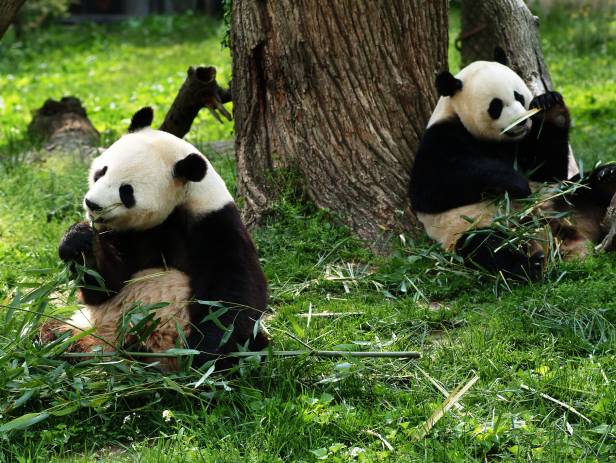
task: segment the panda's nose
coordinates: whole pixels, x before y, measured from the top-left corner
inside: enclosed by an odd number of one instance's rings
[[[86,198],[85,201],[85,203],[88,209],[92,211],[99,211],[103,209],[103,208],[96,203],[91,201]]]

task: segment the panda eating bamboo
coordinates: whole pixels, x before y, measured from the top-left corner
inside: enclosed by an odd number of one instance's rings
[[[616,190],[616,164],[608,165],[598,168],[585,178],[573,178],[582,184],[567,194],[554,194],[555,186],[560,182],[570,180],[568,137],[570,125],[569,113],[561,94],[551,91],[533,98],[530,90],[519,76],[502,62],[477,61],[467,66],[455,76],[444,71],[436,77],[436,86],[440,97],[431,117],[417,153],[411,175],[410,196],[412,207],[430,237],[441,244],[444,249],[458,253],[466,264],[511,277],[537,280],[542,276],[547,253],[557,249],[565,258],[585,256],[592,244],[600,243],[608,232],[602,224],[607,209]],[[534,213],[545,214],[545,232],[536,239],[514,244],[506,232],[495,226],[499,200],[506,198],[516,207],[532,195],[540,197]]]
[[[216,360],[218,369],[230,366],[234,362],[225,354],[242,349],[256,351],[265,348],[269,341],[259,329],[258,321],[266,309],[267,289],[255,247],[241,219],[240,214],[224,182],[207,159],[191,144],[168,133],[150,128],[154,112],[146,106],[133,116],[128,132],[91,163],[89,189],[83,201],[88,221],[75,224],[66,233],[59,246],[60,258],[74,268],[79,265],[86,269],[80,293],[84,305],[67,323],[44,325],[41,335],[42,341],[51,341],[64,332],[94,330],[74,344],[71,349],[80,352],[95,350],[111,351],[130,343],[137,349],[157,353],[176,347],[201,351],[192,361],[196,368],[208,360]],[[137,306],[152,307],[152,315],[144,328],[148,333],[143,340],[133,333],[123,337],[122,320]],[[174,357],[155,358],[166,371],[179,367]]]

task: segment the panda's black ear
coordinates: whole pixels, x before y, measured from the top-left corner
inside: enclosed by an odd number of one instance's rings
[[[204,158],[198,154],[194,153],[189,155],[177,162],[174,167],[173,176],[186,181],[198,182],[203,179],[207,171],[207,164]]]
[[[437,75],[436,80],[436,87],[438,92],[440,96],[452,96],[458,91],[462,89],[463,85],[462,81],[456,78],[450,73],[448,71],[444,71]]]
[[[130,134],[131,133],[137,131],[146,127],[150,127],[153,120],[153,110],[150,106],[146,106],[137,111],[132,117],[130,125],[128,130]]]
[[[494,61],[506,66],[508,65],[508,59],[506,53],[503,48],[499,47],[501,46],[496,46],[494,50]]]

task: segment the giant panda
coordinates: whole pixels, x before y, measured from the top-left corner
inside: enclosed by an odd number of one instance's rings
[[[191,144],[168,133],[150,128],[154,112],[147,106],[132,117],[129,131],[92,162],[88,181],[89,187],[83,202],[88,221],[75,224],[66,232],[59,246],[60,258],[74,268],[79,263],[87,268],[79,294],[84,305],[66,324],[43,327],[43,340],[51,340],[63,331],[93,329],[93,333],[79,339],[71,349],[80,352],[94,350],[113,351],[119,342],[131,343],[135,336],[122,340],[118,329],[124,316],[136,306],[153,306],[156,322],[153,331],[135,347],[152,352],[161,352],[174,347],[186,347],[202,351],[193,360],[192,366],[198,367],[208,360],[217,360],[216,367],[223,370],[234,363],[223,354],[243,349],[258,351],[266,347],[269,341],[256,324],[266,309],[267,287],[254,244],[241,220],[239,212],[224,182],[208,160]],[[166,371],[179,367],[175,358],[156,358]]]
[[[616,188],[616,166],[610,165],[598,168],[588,176],[574,179],[583,184],[569,195],[546,199],[539,209],[555,212],[546,223],[549,231],[540,239],[513,245],[506,234],[492,227],[499,201],[507,195],[514,203],[528,197],[534,192],[548,198],[556,183],[569,180],[571,170],[568,142],[570,119],[568,110],[561,95],[553,91],[534,97],[524,81],[503,62],[477,61],[465,67],[455,76],[445,71],[436,76],[436,88],[440,96],[419,146],[411,173],[410,198],[413,210],[429,236],[448,251],[454,251],[461,256],[466,264],[511,277],[536,280],[542,277],[546,255],[546,240],[557,247],[565,258],[586,255],[591,243],[599,243],[606,232],[601,227],[601,222]],[[503,133],[504,129],[520,116],[525,114],[529,108],[540,108],[539,112]],[[559,213],[565,213],[569,217],[555,218]]]

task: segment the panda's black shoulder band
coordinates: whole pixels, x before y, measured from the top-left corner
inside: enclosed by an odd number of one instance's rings
[[[444,71],[437,75],[436,80],[436,87],[438,92],[440,96],[452,96],[458,91],[462,89],[463,85],[462,80],[455,78],[449,71]]]
[[[131,133],[137,131],[146,127],[150,127],[152,123],[153,119],[153,110],[150,106],[146,106],[137,111],[132,117],[130,125],[128,130],[130,134]]]

